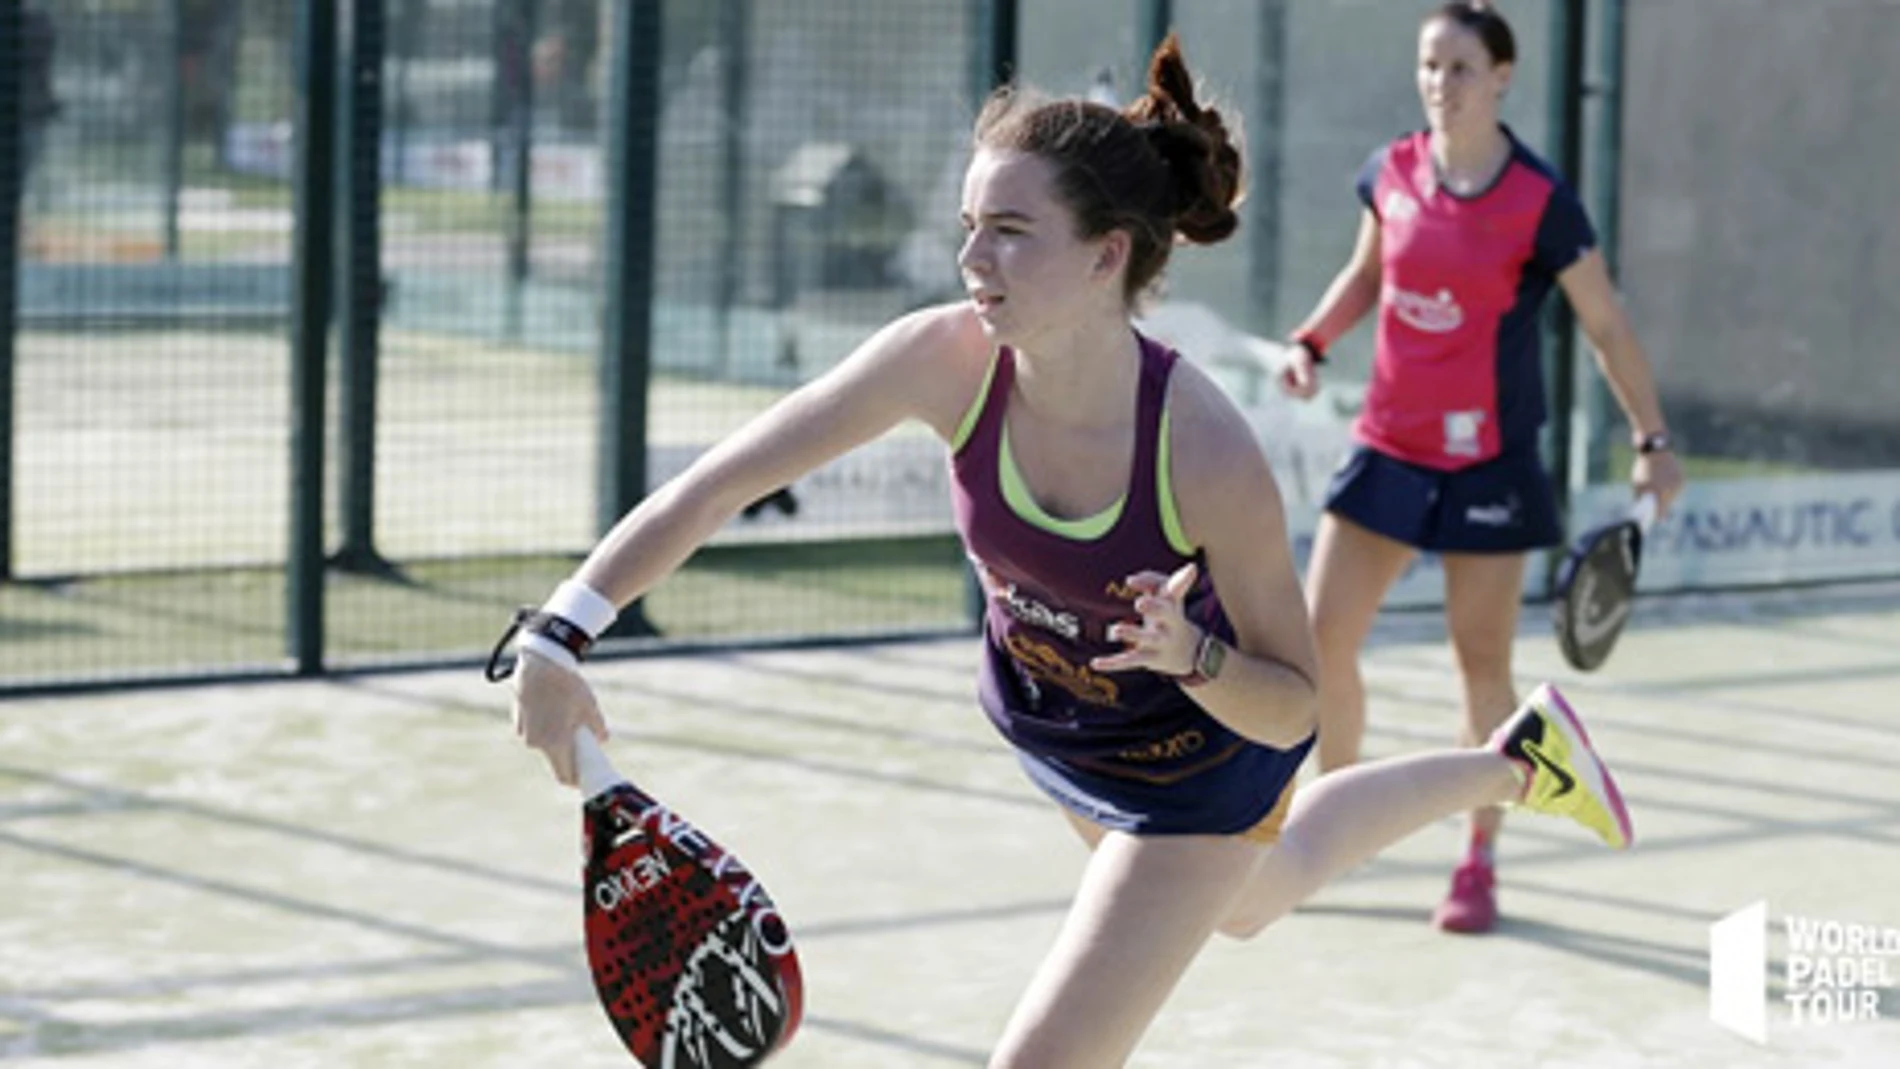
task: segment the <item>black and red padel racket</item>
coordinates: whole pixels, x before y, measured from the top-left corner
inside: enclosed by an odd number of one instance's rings
[[[584,921],[588,961],[604,1009],[628,1049],[645,1069],[740,1069],[759,1065],[791,1040],[802,1018],[802,976],[789,931],[761,884],[734,854],[616,772],[589,729],[576,732],[576,768],[583,795]]]

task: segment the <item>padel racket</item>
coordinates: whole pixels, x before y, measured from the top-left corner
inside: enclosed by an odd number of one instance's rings
[[[788,929],[761,885],[737,857],[616,772],[588,728],[576,732],[576,770],[583,794],[584,922],[589,967],[605,1011],[628,1049],[645,1069],[740,1069],[759,1065],[790,1041],[802,1019],[802,977]]]
[[[1609,658],[1632,611],[1645,533],[1657,515],[1657,501],[1652,493],[1639,496],[1625,517],[1590,528],[1570,545],[1558,569],[1552,610],[1555,635],[1566,662],[1580,671],[1594,671]]]

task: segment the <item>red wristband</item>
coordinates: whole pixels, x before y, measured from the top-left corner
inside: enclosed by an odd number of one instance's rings
[[[1323,364],[1326,360],[1326,345],[1314,332],[1303,330],[1295,333],[1292,337],[1293,342],[1306,350],[1315,364]]]

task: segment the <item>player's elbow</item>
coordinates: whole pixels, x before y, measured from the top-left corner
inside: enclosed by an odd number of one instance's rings
[[[1256,742],[1278,749],[1291,749],[1308,739],[1317,728],[1319,707],[1316,687],[1311,682],[1298,674],[1288,672],[1292,677],[1276,690],[1271,700],[1263,705],[1263,712],[1250,735]]]

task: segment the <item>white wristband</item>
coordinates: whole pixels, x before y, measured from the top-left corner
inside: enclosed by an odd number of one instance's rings
[[[524,632],[518,633],[516,640],[517,654],[530,652],[542,658],[574,672],[579,672],[579,662],[569,650],[559,643],[543,635]]]
[[[618,615],[618,609],[611,601],[584,583],[571,579],[562,582],[542,607],[542,611],[558,616],[582,628],[590,638],[597,638],[610,627]]]

